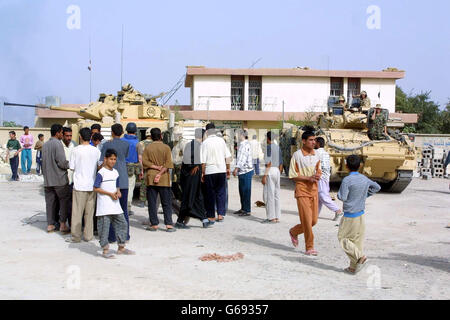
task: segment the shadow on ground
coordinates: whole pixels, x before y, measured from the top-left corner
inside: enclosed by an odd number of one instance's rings
[[[294,256],[286,256],[278,254],[272,254],[272,256],[275,256],[281,258],[282,260],[299,263],[313,267],[329,271],[333,271],[341,273],[343,273],[343,269],[338,268],[334,266],[327,265],[317,261],[310,257]]]
[[[254,237],[244,236],[238,235],[234,237],[236,240],[247,243],[252,243],[260,246],[269,248],[273,249],[289,251],[289,252],[293,252],[295,249],[291,247],[281,244],[270,241],[270,240]]]
[[[373,257],[373,259],[388,260],[393,260],[402,261],[427,267],[429,267],[449,273],[450,273],[450,261],[442,257],[430,256],[411,255],[402,253],[393,253],[388,257]]]
[[[423,189],[412,189],[413,191],[426,192],[433,193],[450,194],[450,191],[433,190]]]
[[[98,244],[98,240],[94,238],[95,239],[88,242],[82,241],[79,243],[71,243],[69,244],[69,248],[73,249],[77,249],[84,253],[86,253],[92,255],[96,257],[101,256],[101,249],[99,245]],[[110,244],[110,249],[114,249],[114,244]]]

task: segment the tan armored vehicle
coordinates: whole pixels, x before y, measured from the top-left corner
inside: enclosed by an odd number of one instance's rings
[[[144,132],[148,128],[158,127],[163,131],[168,129],[169,110],[157,105],[156,99],[162,97],[164,92],[157,96],[152,96],[144,95],[137,90],[130,84],[125,84],[116,96],[109,94],[100,94],[98,101],[92,102],[86,107],[80,109],[74,108],[54,106],[50,106],[50,109],[55,110],[70,111],[77,112],[84,119],[79,119],[77,125],[72,125],[73,139],[78,142],[78,131],[83,127],[89,127],[95,123],[101,124],[103,128],[107,128],[116,123],[121,123],[124,129],[129,122],[136,123],[138,130]]]
[[[388,110],[382,108],[382,112],[386,118],[388,135],[385,140],[371,140],[368,135],[368,128],[371,124],[370,118],[375,108],[369,109],[366,115],[357,108],[345,108],[338,106],[332,106],[322,115],[318,117],[316,135],[324,138],[326,143],[325,148],[331,158],[331,173],[330,182],[340,182],[348,173],[345,164],[345,157],[351,154],[361,155],[363,163],[360,172],[381,184],[384,190],[395,193],[401,193],[412,180],[413,172],[416,168],[416,153],[413,142],[414,138],[412,135],[405,135],[398,132],[395,128],[402,127],[403,123],[397,119],[388,119]],[[291,154],[301,147],[302,142],[301,137],[303,132],[299,127],[289,129],[286,133],[287,141],[291,138]]]

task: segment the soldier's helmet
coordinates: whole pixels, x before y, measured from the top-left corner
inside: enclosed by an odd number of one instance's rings
[[[338,101],[344,101],[345,103],[345,97],[341,95],[341,96],[338,97]]]
[[[147,137],[151,136],[151,128],[147,128],[145,132],[145,136]]]
[[[124,85],[123,84],[122,89],[124,91],[128,91],[132,89],[132,85],[129,83],[128,83]]]
[[[381,107],[382,109],[381,104],[376,104],[375,109],[381,109]]]
[[[367,92],[365,91],[361,91],[360,95],[365,95],[367,98]]]
[[[126,131],[129,133],[136,133],[137,129],[137,127],[135,123],[133,122],[129,122],[131,123],[128,123],[126,127]]]

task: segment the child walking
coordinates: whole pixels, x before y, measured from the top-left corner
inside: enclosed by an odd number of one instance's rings
[[[359,156],[355,155],[351,155],[346,158],[346,165],[350,172],[348,176],[343,179],[337,196],[343,203],[343,207],[344,215],[341,219],[339,226],[338,237],[340,244],[350,260],[350,266],[343,271],[351,274],[355,274],[361,270],[367,263],[368,259],[363,253],[363,244],[365,229],[364,215],[365,211],[365,204],[366,198],[376,193],[380,190],[381,186],[358,172],[361,161]]]
[[[125,219],[119,200],[122,196],[119,187],[119,174],[117,170],[113,168],[117,160],[117,152],[113,149],[108,149],[105,153],[103,167],[98,171],[94,185],[94,191],[97,192],[97,206],[96,210],[98,234],[100,241],[100,245],[103,250],[102,256],[105,258],[114,258],[115,256],[109,252],[109,246],[108,237],[111,223],[115,232],[118,244],[117,254],[133,255],[135,252],[125,248],[125,242],[127,239],[127,231],[128,225]]]

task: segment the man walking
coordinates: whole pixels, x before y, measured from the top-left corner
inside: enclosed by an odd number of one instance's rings
[[[142,159],[143,166],[146,171],[147,181],[147,189],[148,209],[150,225],[146,230],[153,231],[157,231],[159,222],[157,214],[156,200],[158,195],[160,196],[164,215],[164,224],[165,222],[167,232],[173,232],[177,230],[173,227],[172,216],[172,193],[169,169],[173,169],[172,157],[170,147],[162,142],[161,130],[158,128],[153,128],[151,131],[151,137],[154,142],[150,144],[145,148]]]
[[[68,175],[69,163],[66,159],[64,152],[64,148],[61,142],[63,135],[63,129],[61,125],[57,124],[53,124],[50,129],[51,133],[51,138],[42,146],[42,170],[44,178],[44,186],[47,220],[47,232],[51,232],[55,231],[56,217],[58,213],[58,204],[60,212],[59,216],[60,230],[63,233],[69,233],[70,229],[66,225],[66,221],[68,220],[71,192],[69,185]]]
[[[211,224],[207,217],[204,205],[204,201],[201,189],[201,178],[202,174],[201,163],[201,146],[204,130],[201,128],[196,128],[195,133],[195,139],[188,143],[186,145],[183,152],[183,158],[182,162],[180,183],[182,191],[182,198],[180,212],[175,227],[183,229],[189,228],[186,224],[186,218],[191,217],[199,219],[203,223],[203,227],[206,228]]]
[[[101,149],[101,154],[100,161],[103,162],[105,157],[105,154],[108,149],[114,149],[117,153],[116,157],[117,157],[114,167],[119,174],[119,187],[121,195],[119,201],[124,214],[125,218],[127,222],[127,240],[131,239],[130,238],[129,227],[129,219],[127,207],[128,187],[128,175],[126,165],[126,159],[128,155],[129,148],[129,144],[127,142],[120,139],[123,133],[123,126],[118,123],[111,125],[111,130],[112,140],[106,142]],[[109,242],[112,243],[116,242],[116,234],[111,224],[109,235]]]
[[[125,141],[129,144],[129,148],[128,155],[126,159],[126,163],[128,175],[128,193],[127,202],[128,214],[131,215],[134,213],[131,210],[132,201],[135,187],[136,183],[136,176],[140,176],[141,172],[139,164],[139,160],[138,156],[137,145],[139,142],[137,135],[136,137],[137,127],[134,122],[127,123],[126,130],[127,132],[121,140]]]
[[[205,185],[205,206],[209,220],[214,222],[216,220],[215,215],[215,207],[217,207],[217,212],[218,216],[217,221],[222,222],[226,213],[225,205],[226,199],[226,181],[230,176],[230,165],[231,155],[223,138],[217,137],[214,123],[209,123],[206,127],[206,133],[207,137],[202,144],[201,149],[202,175],[202,180]]]
[[[252,153],[252,157],[255,175],[258,176],[260,175],[260,167],[259,169],[260,163],[260,158],[263,153],[262,151],[260,142],[257,140],[257,136],[253,135],[252,139],[250,142]]]
[[[304,233],[306,251],[305,255],[312,255],[316,256],[318,254],[314,247],[314,237],[312,227],[317,223],[318,215],[318,182],[321,176],[320,163],[319,155],[314,151],[315,141],[315,135],[312,128],[302,133],[302,148],[294,153],[290,163],[289,176],[295,183],[295,197],[297,201],[298,210],[301,223],[288,230],[294,247],[298,247],[298,235]]]
[[[98,163],[101,153],[96,147],[90,145],[91,132],[89,128],[82,128],[79,133],[81,144],[74,149],[71,155],[70,162],[70,169],[73,170],[73,184],[71,234],[71,239],[67,239],[71,242],[77,243],[81,242],[83,212],[84,214],[84,229],[83,234],[85,242],[93,240],[93,232],[94,230],[93,221],[95,201],[95,194],[93,190],[94,183],[97,173]]]
[[[281,216],[280,191],[280,176],[283,169],[283,164],[282,155],[280,147],[272,142],[272,141],[276,139],[274,132],[269,131],[267,134],[267,147],[265,157],[265,166],[266,168],[262,179],[263,189],[263,201],[264,199],[267,218],[263,223],[278,223]]]
[[[22,146],[21,159],[21,163],[22,173],[26,175],[30,173],[32,164],[32,155],[33,137],[29,132],[29,127],[24,125],[23,129],[25,134],[20,137],[20,142]]]
[[[319,156],[320,161],[321,165],[322,176],[318,183],[319,207],[319,215],[323,205],[335,213],[333,221],[337,221],[339,217],[343,214],[342,212],[331,198],[329,193],[330,189],[329,185],[329,181],[331,173],[330,158],[329,154],[324,149],[325,144],[325,140],[321,137],[317,137],[316,140],[315,150]]]
[[[239,183],[239,192],[241,204],[241,209],[235,212],[235,214],[239,214],[239,216],[249,216],[251,212],[251,187],[252,177],[254,173],[253,166],[252,148],[248,140],[248,135],[247,131],[243,130],[238,130],[238,138],[240,142],[238,150],[237,158],[237,162],[235,168],[233,172],[233,176],[238,175]]]
[[[10,140],[8,140],[6,148],[6,156],[5,163],[9,159],[11,169],[12,173],[12,176],[10,181],[19,181],[18,171],[19,161],[19,155],[22,150],[23,150],[21,145],[19,141],[16,139],[16,135],[15,131],[9,131]]]

